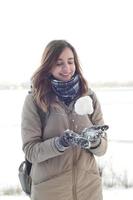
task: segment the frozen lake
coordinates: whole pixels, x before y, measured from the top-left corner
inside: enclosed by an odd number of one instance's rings
[[[133,89],[102,89],[98,90],[94,89],[101,103],[105,121],[110,127],[108,133],[109,141],[108,150],[105,156],[97,159],[100,165],[104,167],[104,175],[109,174],[116,172],[118,177],[122,180],[125,176],[127,179],[127,183],[133,183],[133,172],[132,174],[133,165],[131,161],[131,155],[133,151],[133,137],[132,124],[133,102]],[[1,135],[0,146],[0,157],[1,161],[0,168],[0,188],[11,187],[9,186],[19,185],[17,170],[20,163],[24,157],[21,147],[22,146],[21,141],[20,127],[21,117],[21,113],[22,107],[27,90],[0,90],[0,131]]]

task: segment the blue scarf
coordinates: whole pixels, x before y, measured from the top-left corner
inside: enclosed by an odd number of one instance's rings
[[[60,100],[65,102],[66,105],[68,105],[72,102],[71,101],[78,97],[80,90],[80,80],[78,75],[77,74],[75,75],[70,79],[72,80],[66,81],[62,81],[54,79],[54,78],[55,77],[51,78],[51,82],[53,90]]]

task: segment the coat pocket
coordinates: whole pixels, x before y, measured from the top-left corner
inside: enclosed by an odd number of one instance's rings
[[[88,171],[80,170],[78,171],[77,182],[77,193],[78,199],[83,200],[81,199],[86,200],[101,200],[103,199],[102,194],[102,181],[100,175],[96,172],[98,171],[92,170]]]
[[[31,195],[31,199],[34,200],[45,200],[43,199],[50,200],[71,200],[72,198],[72,192],[71,194],[72,186],[71,181],[72,173],[73,172],[69,171],[67,172],[66,172],[46,181],[42,182],[38,184],[33,184],[32,186]]]

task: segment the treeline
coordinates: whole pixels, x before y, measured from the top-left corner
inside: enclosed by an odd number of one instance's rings
[[[129,81],[123,82],[111,81],[113,82],[99,82],[91,83],[91,86],[96,87],[102,87],[100,88],[107,87],[113,87],[111,88],[118,87],[133,87],[133,81]]]
[[[28,82],[23,82],[21,83],[0,83],[0,90],[6,90],[15,89],[13,90],[20,89],[29,89],[30,87],[30,83]]]
[[[109,87],[109,88],[113,87],[111,88],[118,87],[133,87],[133,81],[122,82],[118,82],[115,81],[111,82],[97,82],[91,83],[89,84],[93,87],[100,88],[104,88]],[[0,90],[16,89],[29,89],[30,87],[30,83],[28,82],[23,82],[19,83],[0,83]]]

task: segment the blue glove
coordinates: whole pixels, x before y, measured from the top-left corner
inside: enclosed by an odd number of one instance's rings
[[[59,137],[58,136],[55,140],[55,145],[59,151],[63,151],[69,147],[70,146],[81,146],[79,147],[83,148],[87,147],[89,143],[88,141],[89,140],[85,138],[80,136],[80,135],[70,130],[68,130],[64,131],[64,134]]]
[[[89,149],[92,145],[94,147],[99,146],[99,145],[101,141],[101,137],[104,136],[105,130],[106,130],[110,127],[107,125],[94,125],[94,126],[87,128],[86,128],[82,131],[81,136],[87,139],[88,139],[89,143]]]

